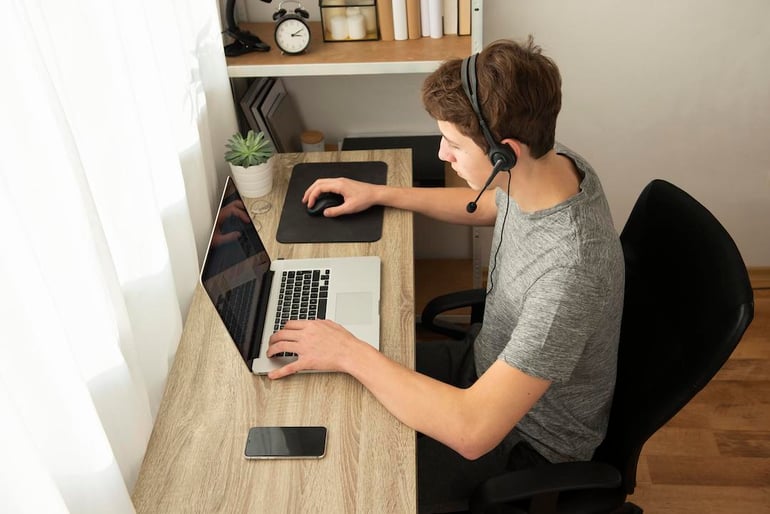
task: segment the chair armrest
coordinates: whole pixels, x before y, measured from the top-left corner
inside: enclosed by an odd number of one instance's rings
[[[464,339],[467,329],[460,326],[447,322],[436,320],[436,317],[444,312],[465,307],[471,307],[471,324],[480,323],[483,319],[486,291],[482,289],[470,289],[446,294],[432,299],[424,308],[421,314],[421,324],[422,328],[457,339]]]
[[[531,512],[556,512],[556,503],[559,493],[587,489],[607,489],[620,488],[622,481],[621,474],[617,469],[605,463],[590,461],[586,462],[572,462],[546,465],[511,472],[488,479],[475,490],[470,500],[471,513],[484,513],[489,506],[520,500],[534,499]]]

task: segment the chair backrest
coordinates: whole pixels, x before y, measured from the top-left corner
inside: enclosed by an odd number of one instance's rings
[[[713,215],[686,192],[663,180],[653,180],[641,193],[620,236],[626,265],[626,286],[618,362],[618,376],[607,435],[595,454],[594,460],[609,462],[622,472],[626,493],[631,495],[635,486],[637,461],[646,440],[669,420],[707,384],[729,357],[753,318],[753,294],[744,262],[732,238]]]

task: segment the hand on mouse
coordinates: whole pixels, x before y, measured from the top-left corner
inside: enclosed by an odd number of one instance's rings
[[[312,206],[308,205],[306,209],[309,215],[314,216],[318,216],[323,215],[326,209],[336,207],[344,203],[344,197],[336,193],[324,192],[319,195]]]
[[[338,206],[326,208],[322,214],[326,217],[333,217],[360,212],[369,208],[376,203],[375,196],[377,185],[344,178],[317,179],[304,193],[302,200],[308,207],[312,207],[319,196],[325,192],[337,193],[344,197],[344,203]]]

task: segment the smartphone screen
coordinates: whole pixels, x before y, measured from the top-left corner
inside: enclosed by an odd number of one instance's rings
[[[327,427],[319,426],[298,426],[292,427],[286,426],[276,427],[253,427],[249,429],[244,455],[248,459],[276,459],[299,458],[320,458],[325,455]]]

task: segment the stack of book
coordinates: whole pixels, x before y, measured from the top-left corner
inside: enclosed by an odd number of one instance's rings
[[[282,153],[301,151],[300,135],[305,129],[297,108],[293,100],[286,90],[281,78],[259,77],[252,81],[240,96],[240,114],[239,118],[242,132],[250,129],[263,132],[272,142],[277,152]]]
[[[395,40],[418,39],[422,37],[440,38],[446,35],[471,35],[471,0],[377,0],[377,7],[380,30],[380,38],[384,41]]]

